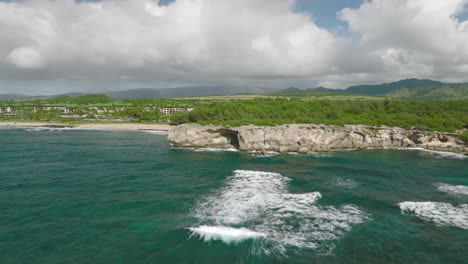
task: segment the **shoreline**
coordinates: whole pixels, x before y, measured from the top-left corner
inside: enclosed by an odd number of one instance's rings
[[[81,129],[100,130],[123,131],[146,131],[144,130],[153,131],[164,131],[166,132],[172,129],[173,126],[169,125],[158,124],[126,123],[114,123],[104,124],[100,123],[92,124],[94,123],[84,124],[71,124],[55,122],[0,122],[0,127],[11,127],[13,128],[30,127],[70,128]]]
[[[365,144],[361,147],[354,144],[346,146],[340,146],[343,148],[324,148],[316,149],[312,145],[308,151],[302,151],[298,149],[290,150],[283,150],[284,142],[280,143],[283,139],[287,142],[289,138],[276,138],[274,143],[279,144],[273,149],[265,148],[265,138],[262,139],[259,145],[255,145],[245,149],[232,143],[232,136],[239,137],[232,134],[233,130],[237,133],[239,128],[224,128],[213,126],[203,126],[191,124],[187,125],[175,126],[160,124],[126,123],[87,123],[79,124],[55,122],[4,122],[0,121],[0,128],[4,127],[9,128],[36,128],[98,130],[105,131],[143,131],[169,134],[169,143],[173,148],[190,149],[201,151],[212,149],[222,151],[228,151],[253,152],[261,155],[290,153],[299,154],[308,154],[327,153],[335,151],[360,150],[417,150],[429,152],[438,152],[441,154],[456,154],[468,158],[468,153],[465,146],[464,150],[460,151],[452,146],[446,146],[441,142],[435,145],[428,145],[410,144],[406,146],[393,146],[389,145],[385,146],[375,146]],[[190,127],[202,128],[201,131],[184,131],[183,138],[184,143],[178,142],[173,140],[174,133],[180,136],[180,127]],[[248,126],[248,128],[265,129],[265,127]],[[451,133],[434,132],[437,134],[446,135]],[[313,126],[318,126],[323,129],[324,125],[310,125]],[[336,126],[328,126],[333,128],[334,135]],[[205,129],[208,129],[210,135],[207,135]],[[289,127],[292,125],[278,126],[279,127]],[[362,125],[356,125],[356,127],[367,127]],[[204,135],[199,139],[200,133]]]
[[[259,126],[224,127],[218,126],[207,126],[192,124],[184,124],[176,127],[169,132],[168,139],[172,147],[183,148],[194,148],[235,149],[248,152],[253,151],[265,154],[272,152],[277,153],[298,153],[302,154],[331,152],[337,150],[366,149],[406,149],[417,148],[432,151],[456,153],[466,156],[468,152],[468,142],[464,141],[462,135],[455,133],[433,132],[423,131],[393,127],[380,127],[361,125],[347,125],[343,126],[304,124],[278,125],[273,127]]]

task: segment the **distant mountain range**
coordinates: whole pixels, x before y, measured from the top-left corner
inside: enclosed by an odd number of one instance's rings
[[[352,86],[345,89],[332,89],[321,87],[316,88],[302,89],[291,87],[278,92],[272,93],[278,95],[304,96],[309,95],[324,95],[349,94],[375,96],[383,96],[393,98],[447,99],[455,99],[468,98],[468,83],[446,83],[424,79],[406,79],[395,82],[373,85],[362,85]]]
[[[145,88],[126,90],[118,91],[98,92],[102,94],[114,99],[156,98],[174,98],[179,97],[202,96],[225,95],[239,94],[243,93],[250,94],[262,94],[274,92],[279,90],[257,87],[239,87],[217,86],[196,86],[192,87],[164,88],[161,89],[151,88]],[[68,96],[73,97],[86,95],[91,93],[66,93],[68,94],[46,95],[31,96],[18,94],[0,94],[0,100],[16,100],[20,101],[51,98],[61,96]]]
[[[99,93],[115,99],[154,98],[168,98],[198,96],[245,94],[263,94],[293,96],[322,95],[350,94],[374,96],[383,96],[393,98],[418,98],[425,99],[436,98],[455,99],[468,98],[468,83],[446,83],[424,79],[408,79],[395,82],[373,85],[362,85],[352,86],[345,89],[331,89],[322,87],[303,89],[292,87],[281,90],[277,90],[265,88],[214,86],[207,86],[168,88],[161,89],[147,88],[118,91],[112,91]],[[56,97],[57,96],[68,96],[72,97],[84,95],[88,93],[70,93],[50,96],[30,96],[18,94],[0,94],[0,100],[29,100]]]
[[[214,86],[198,86],[196,87],[165,88],[163,89],[154,89],[148,88],[119,91],[105,92],[103,94],[115,99],[149,98],[171,98],[178,97],[201,96],[224,95],[228,95],[244,93],[255,94],[260,94],[269,93],[276,90],[265,88],[234,87]]]

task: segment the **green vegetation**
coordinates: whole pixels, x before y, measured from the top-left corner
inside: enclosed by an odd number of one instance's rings
[[[274,125],[296,123],[333,124],[337,125],[354,124],[395,126],[407,128],[415,127],[419,129],[435,131],[454,131],[458,129],[468,128],[468,100],[455,100],[451,101],[435,100],[337,100],[304,100],[292,98],[277,98],[275,99],[256,99],[240,101],[216,102],[209,104],[201,105],[191,112],[183,112],[175,114],[171,119],[171,124],[193,123],[237,126],[253,124],[258,125]]]
[[[410,98],[425,99],[436,98],[440,99],[445,98],[445,99],[450,98],[464,99],[468,98],[468,84],[448,84],[438,87],[426,87],[428,88],[423,87],[411,89],[405,88],[400,89],[387,94],[386,96],[394,98]]]
[[[362,94],[364,100],[366,96],[368,99],[378,98],[374,96],[404,99],[468,99],[468,84],[464,83],[444,83],[430,80],[410,79],[395,82],[373,85],[364,85],[352,86],[342,90],[338,89],[329,89],[321,87],[313,89],[307,89],[289,88],[279,92],[272,93],[269,95],[296,97],[311,97],[313,96],[322,98],[326,97],[331,99],[334,98],[353,95],[357,96]]]
[[[120,100],[114,100],[104,95],[88,95],[75,97],[64,96],[28,101],[0,101],[0,114],[0,119],[11,121],[37,121],[80,122],[106,122],[110,121],[119,122],[147,122],[167,123],[170,119],[170,115],[163,114],[159,109],[167,107],[184,108],[191,108],[199,104],[198,101],[179,99],[146,99]]]
[[[92,122],[122,122],[169,123],[173,124],[192,123],[236,126],[243,125],[274,125],[296,123],[329,124],[338,125],[353,124],[394,126],[434,131],[455,131],[463,128],[468,129],[468,99],[458,100],[404,100],[346,94],[310,95],[306,93],[297,96],[263,95],[255,95],[243,94],[228,96],[191,97],[170,99],[148,99],[114,100],[103,95],[92,95],[76,97],[60,97],[30,101],[0,101],[0,109],[3,109],[0,118],[5,120],[26,121]],[[169,115],[164,114],[159,110],[166,108],[195,108],[192,112],[184,111]],[[468,140],[468,136],[465,132],[463,140]],[[7,107],[12,109],[7,112]]]
[[[463,133],[463,139],[467,144],[468,142],[468,132],[464,132],[466,133]]]
[[[99,94],[95,95],[87,95],[74,97],[66,96],[60,96],[48,99],[38,100],[32,101],[33,103],[48,104],[70,104],[81,105],[104,104],[112,104],[119,103],[108,97],[104,95],[100,95]]]

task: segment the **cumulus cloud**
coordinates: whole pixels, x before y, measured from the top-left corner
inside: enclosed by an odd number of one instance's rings
[[[468,58],[468,21],[460,21],[455,17],[464,10],[467,0],[451,0],[437,1],[415,0],[396,1],[388,0],[375,0],[362,3],[359,9],[345,9],[340,12],[340,18],[348,23],[350,31],[356,33],[360,39],[360,44],[376,56],[380,57],[386,68],[385,73],[396,76],[410,76],[459,80],[466,80],[464,76],[467,72]]]
[[[330,30],[318,27],[309,13],[294,11],[295,0],[243,0],[229,1],[207,0],[178,0],[165,6],[151,0],[105,0],[98,2],[78,2],[71,0],[27,0],[22,2],[0,3],[0,30],[2,37],[0,44],[0,93],[21,89],[34,93],[83,89],[107,89],[188,85],[242,85],[280,87],[295,85],[312,87],[319,84],[340,87],[355,83],[387,81],[405,77],[430,77],[440,79],[461,80],[466,77],[468,58],[468,22],[458,20],[454,17],[464,9],[465,0],[426,1],[422,0],[376,0],[365,2],[357,9],[344,9],[337,16],[349,25],[349,34],[339,35]]]
[[[16,66],[19,68],[25,68],[23,69],[33,68],[37,68],[42,67],[43,63],[41,55],[35,48],[31,47],[17,47],[19,48],[15,48],[6,58],[6,62],[7,61]]]

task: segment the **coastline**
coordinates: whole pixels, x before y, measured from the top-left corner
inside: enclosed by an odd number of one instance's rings
[[[380,149],[420,150],[431,152],[450,153],[468,157],[468,145],[459,141],[456,134],[451,133],[413,131],[400,128],[380,127],[371,127],[363,125],[353,125],[344,127],[320,125],[285,125],[273,127],[261,127],[255,126],[233,127],[205,126],[190,124],[176,126],[160,124],[126,123],[84,123],[80,124],[55,122],[0,122],[0,128],[40,128],[121,131],[143,131],[169,134],[168,140],[173,148],[194,149],[198,151],[207,150],[236,151],[258,153],[262,155],[286,153],[309,154],[324,153],[341,150]],[[335,135],[351,127],[353,131],[348,131],[339,138],[334,138]],[[304,127],[308,132],[318,129],[320,133],[304,134]],[[417,143],[413,142],[414,132],[417,132],[419,138]],[[372,133],[365,131],[372,128]],[[391,130],[377,132],[375,130]],[[298,138],[303,142],[298,144]]]
[[[329,152],[339,150],[370,149],[424,149],[428,151],[448,152],[468,155],[468,144],[460,133],[434,132],[383,126],[349,125],[342,126],[330,125],[298,124],[270,126],[248,126],[234,127],[206,126],[194,124],[183,124],[175,127],[169,131],[168,139],[172,147],[201,149],[205,148],[222,149],[235,149],[239,151],[254,152],[263,154],[274,153],[297,153],[308,154]]]
[[[0,127],[11,127],[15,128],[26,127],[43,127],[64,128],[68,128],[98,130],[126,131],[142,131],[146,130],[153,131],[168,131],[174,127],[170,125],[156,124],[128,123],[111,123],[107,124],[101,123],[73,124],[54,122],[0,122]]]

